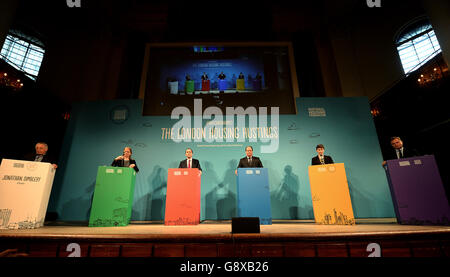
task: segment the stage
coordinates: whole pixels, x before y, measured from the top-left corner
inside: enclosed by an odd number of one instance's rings
[[[401,225],[391,220],[358,220],[356,225],[321,225],[306,221],[286,220],[277,220],[271,225],[260,225],[260,233],[254,234],[249,233],[231,234],[231,221],[205,221],[198,225],[188,226],[166,226],[161,222],[133,222],[125,227],[87,227],[87,224],[61,223],[48,223],[43,227],[35,229],[9,230],[0,230],[0,252],[9,249],[18,249],[20,253],[27,253],[29,257],[66,257],[73,254],[74,249],[67,247],[74,243],[79,245],[80,257],[366,257],[376,254],[374,248],[368,248],[369,244],[379,244],[379,254],[383,257],[450,257],[450,226],[429,226]]]

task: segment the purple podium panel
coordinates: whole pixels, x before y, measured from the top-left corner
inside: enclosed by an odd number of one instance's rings
[[[262,90],[262,80],[253,80],[253,90],[259,91]]]
[[[426,225],[450,225],[450,208],[439,172],[433,155],[424,156],[387,161],[387,174],[398,223],[403,224]]]

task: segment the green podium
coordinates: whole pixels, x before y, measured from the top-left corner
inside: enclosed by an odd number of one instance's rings
[[[189,94],[192,94],[193,93],[195,89],[194,86],[194,81],[192,80],[188,80],[190,81],[186,81],[185,84],[185,92]]]
[[[134,169],[125,167],[120,167],[100,166],[98,169],[93,200],[91,210],[89,222],[89,227],[102,227],[123,226],[127,226],[130,220],[132,210],[136,173]]]

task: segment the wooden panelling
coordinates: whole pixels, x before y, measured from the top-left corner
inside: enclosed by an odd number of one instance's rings
[[[44,243],[38,242],[40,243],[33,243],[29,245],[29,249],[28,251],[29,257],[57,257],[58,253],[59,247],[57,243]]]
[[[215,244],[189,244],[185,246],[185,256],[188,257],[217,257],[217,245]]]
[[[316,257],[317,254],[315,244],[299,243],[287,243],[284,247],[284,253],[285,257]]]
[[[155,244],[153,249],[154,257],[185,257],[185,246],[182,244]]]
[[[413,257],[438,257],[443,256],[442,250],[440,245],[438,241],[410,241],[409,244],[411,248]]]
[[[128,244],[122,244],[121,247],[121,257],[152,257],[153,253],[153,244],[149,243],[141,243],[143,244],[136,243],[130,244],[132,243]]]
[[[178,240],[173,243],[169,241],[160,242],[154,241],[135,241],[131,242],[127,239],[111,241],[103,241],[90,238],[86,240],[80,239],[75,244],[73,240],[56,240],[46,238],[42,239],[24,240],[13,239],[9,240],[0,240],[0,253],[8,249],[18,249],[17,253],[26,253],[31,257],[65,257],[72,256],[76,253],[74,248],[67,247],[73,243],[77,248],[81,257],[241,257],[245,258],[256,257],[366,257],[373,256],[374,252],[366,249],[371,242],[379,245],[381,257],[441,257],[450,256],[450,241],[444,237],[440,240],[414,237],[410,239],[403,237],[384,239],[379,238],[366,240],[354,239],[347,237],[345,239],[331,240],[296,241],[296,239],[281,241],[260,240],[250,236],[247,240],[243,238],[236,242],[226,240],[222,242],[218,239],[192,242],[192,238],[184,240]]]
[[[317,256],[320,257],[348,257],[348,253],[346,244],[344,243],[321,243],[316,245],[317,249]]]
[[[283,245],[279,244],[253,244],[251,247],[251,251],[252,257],[283,257],[284,255],[284,250]]]
[[[412,255],[409,243],[406,241],[382,241],[380,245],[381,247],[382,257],[411,257]]]
[[[92,246],[91,244],[89,256],[92,257],[119,257],[120,255],[120,244],[93,244]]]
[[[349,242],[348,245],[350,256],[351,257],[368,257],[376,253],[372,253],[376,250],[369,249],[369,252],[367,249],[369,245],[369,244],[376,243],[380,246],[380,251],[381,249],[380,241],[367,241],[365,242]]]

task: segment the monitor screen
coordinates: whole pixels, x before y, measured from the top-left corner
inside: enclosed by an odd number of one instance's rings
[[[193,43],[147,44],[140,96],[144,101],[143,115],[170,115],[175,107],[183,106],[192,109],[194,104],[194,99],[202,99],[203,106],[215,106],[225,111],[225,107],[279,107],[280,114],[296,114],[294,98],[298,96],[298,88],[291,46],[287,41],[277,43]]]

